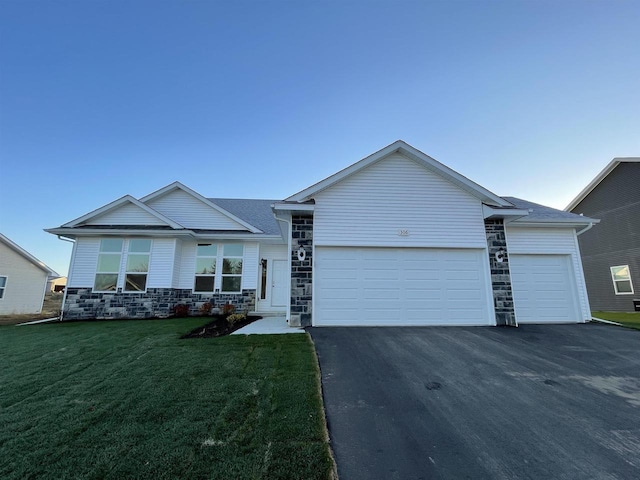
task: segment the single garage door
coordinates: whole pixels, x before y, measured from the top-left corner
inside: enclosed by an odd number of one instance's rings
[[[490,283],[486,251],[481,249],[372,248],[346,247],[317,247],[315,251],[314,268],[314,325],[379,325],[494,325],[493,309],[490,301]]]
[[[528,255],[512,254],[510,258],[510,268],[517,323],[572,323],[580,321],[576,286],[572,268],[570,255]]]

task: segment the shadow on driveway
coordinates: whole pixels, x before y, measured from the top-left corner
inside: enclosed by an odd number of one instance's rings
[[[640,479],[640,331],[590,324],[585,325],[523,326],[516,328],[476,327],[372,328],[325,327],[308,329],[317,348],[330,434],[341,480],[368,479]]]

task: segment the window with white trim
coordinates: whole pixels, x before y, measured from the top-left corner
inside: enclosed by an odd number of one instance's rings
[[[132,239],[104,238],[100,243],[94,286],[94,292],[108,292],[117,291],[118,287],[122,287],[124,292],[142,292],[146,291],[152,245],[152,239]],[[124,267],[124,278],[120,278],[120,269]]]
[[[147,278],[149,269],[149,263],[152,243],[150,239],[130,239],[128,243],[128,247],[124,287],[124,291],[131,292],[146,291]]]
[[[110,239],[102,239],[100,245],[96,274],[94,285],[94,291],[102,292],[117,291],[118,278],[121,262],[124,243],[122,239]]]
[[[222,292],[241,292],[242,269],[243,263],[243,244],[224,244],[223,247],[222,282]]]
[[[619,266],[614,266],[610,267],[614,288],[616,295],[620,295],[633,294],[634,292],[629,269],[629,265],[623,265]]]
[[[7,280],[8,277],[6,276],[0,276],[0,300],[4,298],[4,293],[6,288]]]
[[[215,280],[217,257],[218,248],[216,244],[203,244],[197,244],[196,259],[196,267],[194,287],[194,292],[199,293],[213,293],[215,289]]]
[[[227,243],[223,244],[207,243],[198,243],[196,253],[196,264],[194,286],[194,293],[213,293],[217,291],[224,293],[241,293],[244,245],[240,244]],[[216,268],[220,264],[223,268]]]

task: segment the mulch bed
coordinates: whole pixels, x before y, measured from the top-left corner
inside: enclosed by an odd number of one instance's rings
[[[181,339],[196,338],[210,338],[228,335],[233,332],[261,318],[260,316],[249,316],[243,321],[237,322],[232,325],[229,324],[224,316],[220,315],[212,316],[213,321],[186,334],[180,337]]]

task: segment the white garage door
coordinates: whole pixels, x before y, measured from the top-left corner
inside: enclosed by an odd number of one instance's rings
[[[493,308],[489,302],[490,290],[486,252],[480,249],[365,248],[349,247],[317,247],[315,251],[314,270],[314,325],[494,325]]]
[[[567,255],[520,255],[512,254],[510,258],[510,268],[517,323],[548,323],[579,322],[580,320],[575,282],[570,263],[571,257]]]

